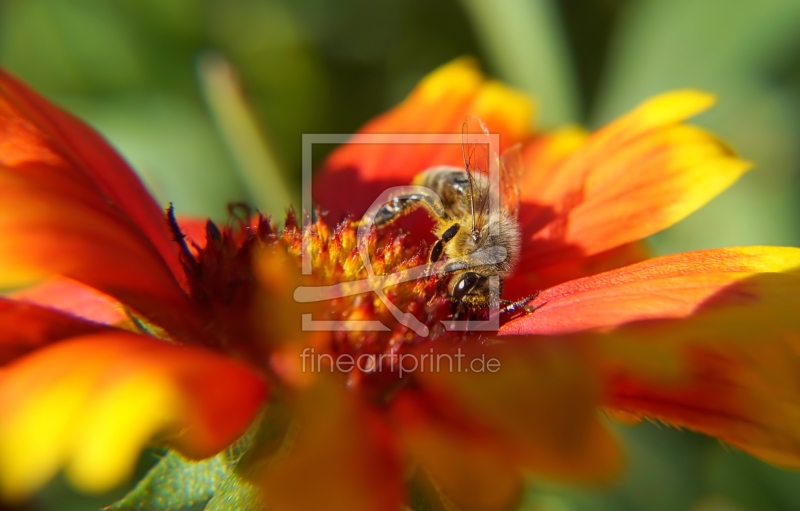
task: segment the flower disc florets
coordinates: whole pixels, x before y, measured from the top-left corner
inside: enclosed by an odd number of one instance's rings
[[[205,227],[205,245],[177,238],[184,246],[182,258],[192,297],[209,319],[208,329],[215,345],[220,349],[268,359],[275,343],[264,340],[264,332],[270,330],[275,315],[292,315],[283,320],[296,323],[296,336],[304,337],[301,308],[292,293],[298,287],[321,289],[345,283],[369,283],[384,279],[379,287],[396,308],[412,315],[428,329],[428,336],[422,336],[396,319],[373,288],[364,292],[323,299],[305,309],[316,323],[333,322],[337,325],[314,341],[315,354],[329,354],[329,360],[345,355],[355,360],[365,355],[371,356],[371,361],[351,370],[347,382],[352,385],[375,378],[378,373],[397,382],[398,357],[413,348],[450,337],[442,321],[456,317],[463,319],[477,313],[462,308],[446,295],[447,276],[438,275],[428,267],[429,245],[424,242],[413,242],[408,234],[393,226],[378,231],[373,228],[359,241],[357,223],[346,219],[331,229],[321,215],[305,228],[299,225],[295,214],[290,210],[281,230],[266,215],[242,215],[221,229],[209,220]],[[296,285],[278,289],[269,284],[259,283],[257,265],[260,256],[275,249],[289,258],[292,275],[283,275]],[[258,314],[259,291],[272,295],[270,303],[284,310],[271,311],[271,319]],[[402,281],[400,272],[423,267],[426,273],[420,278]],[[300,275],[304,245],[313,272],[308,276]],[[366,269],[363,254],[369,254],[372,277]],[[380,330],[367,328],[367,323],[384,325]]]

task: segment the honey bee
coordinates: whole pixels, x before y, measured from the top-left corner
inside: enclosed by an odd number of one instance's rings
[[[436,222],[433,232],[437,238],[430,251],[429,262],[438,264],[440,274],[452,274],[448,284],[448,296],[471,309],[487,307],[491,300],[491,277],[499,277],[500,288],[497,292],[502,292],[502,279],[511,273],[519,259],[521,242],[520,226],[517,218],[520,199],[519,182],[521,175],[521,160],[518,146],[505,153],[502,158],[488,148],[489,132],[481,120],[470,116],[462,127],[462,150],[464,167],[438,166],[423,171],[414,178],[412,184],[430,189],[435,195],[414,192],[394,196],[376,211],[374,223],[378,229],[422,206],[428,211]],[[501,301],[504,311],[531,310],[525,304],[530,298],[516,302]],[[493,184],[489,169],[493,162],[500,169]]]

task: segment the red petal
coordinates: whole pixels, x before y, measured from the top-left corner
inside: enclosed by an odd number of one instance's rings
[[[589,257],[581,256],[571,258],[531,271],[525,271],[525,268],[518,268],[514,274],[503,280],[503,298],[510,300],[521,299],[534,293],[563,283],[645,261],[652,255],[644,242],[634,242]]]
[[[115,300],[97,291],[71,279],[56,277],[39,285],[9,294],[14,300],[30,303],[57,310],[73,316],[97,323],[109,325],[117,325],[129,320],[124,311],[124,306]]]
[[[165,221],[138,180],[97,134],[78,121],[61,112],[6,75],[0,74],[0,231],[0,286],[9,287],[27,285],[53,275],[63,275],[113,296],[154,322],[180,335],[188,336],[186,330],[201,331],[200,327],[190,325],[195,312],[174,277],[180,270],[165,231]]]
[[[755,304],[776,289],[772,287],[752,287],[757,284],[781,286],[785,284],[747,280],[754,275],[785,272],[800,267],[800,249],[772,247],[742,247],[736,248],[706,250],[665,256],[590,277],[568,282],[542,292],[532,304],[543,306],[535,312],[507,323],[500,329],[503,335],[558,334],[598,328],[607,328],[638,320],[688,317],[702,307],[719,306],[734,303]]]
[[[21,116],[11,126],[4,129],[13,129],[14,125],[38,131],[48,139],[47,147],[27,144],[35,139],[21,140],[12,134],[8,139],[0,136],[0,163],[10,166],[24,162],[44,161],[40,158],[51,152],[58,153],[69,162],[71,172],[83,174],[95,181],[105,195],[131,219],[150,241],[170,267],[177,278],[183,278],[183,272],[178,261],[176,247],[171,241],[162,209],[157,205],[134,172],[109,144],[95,131],[79,120],[56,107],[4,71],[0,70],[0,98]]]
[[[81,320],[48,308],[18,301],[0,298],[0,365],[4,365],[10,361],[22,355],[51,342],[78,335],[97,332],[107,328],[102,325]]]
[[[186,241],[188,246],[195,256],[198,256],[196,246],[203,248],[206,246],[207,239],[206,226],[209,219],[204,219],[195,217],[178,217],[178,220],[181,231],[186,237]]]
[[[0,487],[7,497],[24,496],[43,484],[62,466],[77,485],[85,490],[103,491],[120,482],[130,474],[142,448],[157,433],[186,454],[195,458],[207,457],[217,453],[241,435],[256,415],[266,395],[265,381],[251,368],[203,349],[178,346],[131,333],[115,332],[95,334],[63,341],[38,350],[5,367],[0,377]]]
[[[425,133],[461,134],[461,126],[468,114],[473,114],[484,120],[490,132],[500,134],[501,149],[512,146],[528,135],[532,125],[533,104],[530,99],[496,82],[485,80],[471,59],[458,59],[436,70],[424,79],[403,103],[365,125],[358,133],[410,134]],[[429,167],[443,164],[463,166],[461,144],[380,144],[348,143],[337,149],[314,178],[314,199],[328,211],[336,222],[347,212],[360,216],[378,195],[388,187],[409,184],[415,175]],[[359,141],[357,136],[351,142]],[[357,188],[358,194],[351,193]]]

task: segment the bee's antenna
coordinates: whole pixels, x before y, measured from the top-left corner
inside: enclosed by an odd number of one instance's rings
[[[475,216],[474,195],[473,178],[468,160],[466,149],[467,144],[466,137],[468,133],[467,128],[467,122],[462,123],[462,156],[464,161],[465,171],[467,172],[470,186],[470,201],[472,225],[471,232],[474,239],[475,236]]]

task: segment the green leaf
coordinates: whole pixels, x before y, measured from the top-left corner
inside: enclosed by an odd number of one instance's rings
[[[261,509],[256,492],[252,486],[241,478],[236,470],[245,453],[252,447],[256,432],[260,429],[261,419],[257,419],[249,431],[223,452],[210,459],[199,461],[188,460],[176,452],[170,451],[136,486],[130,493],[121,500],[106,509],[110,511],[188,511],[200,505],[208,504],[200,509],[254,511]]]
[[[194,462],[186,459],[176,452],[169,452],[126,497],[109,507],[108,511],[138,511],[183,510],[208,500],[213,496],[215,491],[227,478],[230,471],[226,452],[204,461]]]
[[[254,485],[238,475],[236,472],[231,472],[225,480],[217,489],[214,495],[205,508],[205,511],[257,511],[263,508],[258,492]]]

